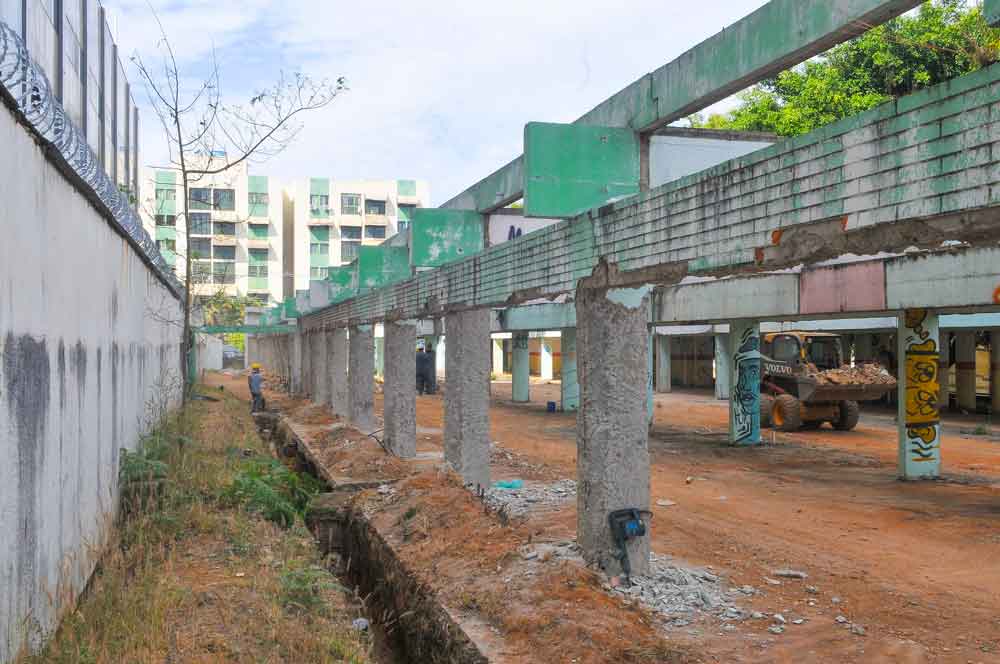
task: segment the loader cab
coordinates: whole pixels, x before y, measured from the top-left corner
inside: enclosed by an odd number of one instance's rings
[[[841,368],[843,355],[840,339],[837,335],[820,333],[808,334],[790,332],[788,333],[776,333],[765,335],[762,346],[762,354],[771,359],[794,367],[806,363],[811,363],[821,370]]]

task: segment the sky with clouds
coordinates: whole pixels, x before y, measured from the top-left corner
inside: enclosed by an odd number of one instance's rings
[[[311,0],[104,0],[123,62],[136,51],[149,63],[157,61],[159,32],[150,4],[159,16],[179,58],[182,71],[194,81],[202,76],[214,50],[221,67],[222,90],[229,98],[247,100],[256,91],[274,82],[281,71],[300,71],[316,78],[345,76],[350,89],[329,107],[306,116],[304,130],[289,148],[266,163],[251,166],[252,173],[284,177],[326,176],[345,179],[419,178],[429,181],[433,204],[438,205],[520,154],[524,123],[531,121],[570,122],[642,75],[653,70],[764,4],[766,0],[714,0],[701,4],[668,0],[626,0],[622,4],[583,0],[509,0],[502,2],[435,0],[426,2]],[[167,163],[166,144],[142,89],[133,93],[141,112],[141,159],[146,165]],[[127,65],[129,79],[138,82],[138,75]]]

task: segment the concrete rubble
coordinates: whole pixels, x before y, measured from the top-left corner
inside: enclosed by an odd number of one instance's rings
[[[503,509],[509,516],[522,516],[530,512],[545,508],[557,507],[576,497],[576,484],[574,480],[566,479],[547,484],[532,482],[525,482],[523,488],[517,489],[489,488],[484,495],[484,502],[493,509],[499,510]]]

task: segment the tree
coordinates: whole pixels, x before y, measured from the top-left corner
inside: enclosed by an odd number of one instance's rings
[[[689,118],[693,127],[773,132],[785,136],[802,134],[840,119],[857,114],[897,97],[982,68],[1000,59],[1000,31],[989,27],[979,6],[964,0],[938,0],[924,3],[918,11],[887,22],[801,66],[784,72],[742,93],[739,106],[729,113]]]
[[[223,173],[244,162],[261,160],[279,153],[289,145],[301,129],[300,115],[329,105],[346,88],[344,79],[315,81],[302,73],[282,74],[273,86],[257,91],[244,103],[232,103],[222,97],[220,70],[213,53],[204,76],[181,71],[174,51],[160,19],[154,12],[162,36],[157,44],[162,64],[155,68],[149,67],[137,53],[130,58],[145,86],[151,106],[163,128],[170,151],[170,161],[180,174],[184,200],[178,206],[177,220],[184,223],[186,244],[190,249],[192,224],[188,222],[191,188],[201,180]],[[182,375],[186,375],[187,358],[192,347],[191,314],[193,306],[192,289],[192,251],[188,250],[183,257],[186,303],[183,316],[180,364]],[[190,80],[200,80],[200,84],[189,86]],[[213,207],[219,203],[211,201]]]

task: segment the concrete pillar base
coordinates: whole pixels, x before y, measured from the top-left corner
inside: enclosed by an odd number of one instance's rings
[[[409,321],[387,322],[384,327],[385,341],[384,428],[384,439],[386,447],[393,455],[409,459],[416,455],[416,359],[415,348],[417,321]]]
[[[562,355],[561,376],[561,407],[564,412],[574,412],[578,410],[580,401],[580,390],[578,380],[577,347],[577,333],[575,328],[566,328],[561,331],[561,351]]]
[[[446,346],[447,379],[444,398],[445,410],[445,459],[461,477],[464,484],[474,490],[487,489],[490,485],[490,444],[489,409],[490,391],[489,374],[491,358],[488,345],[490,340],[491,312],[487,308],[448,314],[446,318],[447,341]]]
[[[525,332],[515,332],[512,336],[512,398],[513,402],[525,403],[530,401],[530,366],[529,335]]]
[[[715,358],[715,391],[716,399],[721,400],[729,400],[731,392],[732,356],[730,346],[730,335],[726,334],[716,334],[714,338]]]
[[[349,420],[364,433],[369,433],[374,427],[374,368],[373,325],[360,325],[350,327],[349,342],[349,368],[348,384]]]
[[[730,415],[729,440],[731,445],[757,445],[761,443],[760,428],[760,385],[761,373],[760,328],[758,322],[739,321],[731,324],[729,338],[729,356],[731,360],[731,368],[729,372]]]
[[[608,521],[611,511],[629,508],[648,510],[650,502],[650,472],[648,446],[647,399],[649,363],[649,333],[646,327],[651,289],[645,288],[597,290],[579,288],[576,295],[578,370],[581,404],[577,417],[578,539],[585,559],[612,576],[623,572]],[[646,535],[628,542],[627,550],[633,574],[640,575],[649,570],[650,536]]]
[[[941,435],[937,397],[939,393],[938,373],[939,351],[939,332],[937,315],[927,310],[907,310],[899,319],[899,331],[897,335],[899,365],[898,378],[898,471],[901,479],[922,479],[939,477],[941,465]]]
[[[327,368],[330,383],[328,404],[334,413],[342,417],[349,417],[349,394],[348,371],[349,353],[347,333],[346,328],[336,328],[328,331],[327,348],[328,357],[327,362]]]
[[[672,347],[671,338],[666,335],[656,335],[656,355],[655,359],[656,363],[656,391],[659,393],[669,393],[672,389],[672,376],[671,355]]]
[[[976,394],[976,341],[974,332],[964,331],[956,333],[956,362],[957,404],[960,409],[970,412],[975,412],[977,407]]]

